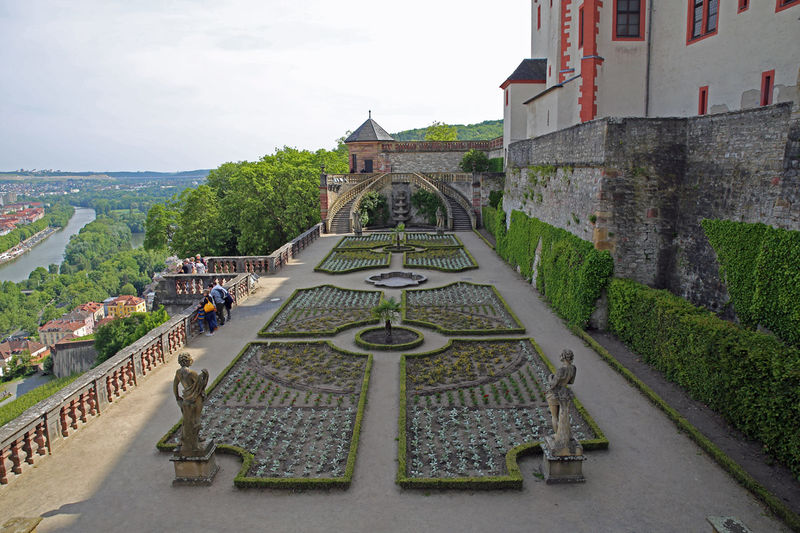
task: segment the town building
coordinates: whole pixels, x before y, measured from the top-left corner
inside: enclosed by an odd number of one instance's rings
[[[120,318],[129,316],[133,313],[142,313],[146,312],[146,301],[142,298],[129,295],[122,295],[104,300],[105,315],[109,317]]]
[[[44,345],[53,346],[66,335],[71,334],[78,338],[93,333],[86,321],[68,321],[60,319],[56,319],[49,322],[38,328],[40,340]]]
[[[502,85],[504,114],[504,148],[518,140],[535,137],[598,118],[611,117],[684,117],[744,110],[784,102],[792,102],[794,112],[799,111],[798,80],[800,29],[797,20],[800,13],[800,0],[780,0],[724,2],[717,0],[680,0],[660,2],[649,0],[531,0],[532,12],[531,58],[524,60]]]
[[[26,339],[13,339],[0,344],[0,376],[4,376],[6,367],[13,357],[21,355],[26,352],[31,355],[31,364],[41,366],[43,361],[50,353],[50,349],[45,345],[41,343]]]

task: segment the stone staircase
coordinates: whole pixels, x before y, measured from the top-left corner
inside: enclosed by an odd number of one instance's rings
[[[472,229],[471,221],[469,216],[462,206],[450,196],[446,195],[446,198],[451,209],[453,220],[453,231],[471,231]]]
[[[349,218],[351,209],[355,198],[346,203],[335,215],[331,221],[330,228],[330,233],[339,234],[349,233],[351,231]]]

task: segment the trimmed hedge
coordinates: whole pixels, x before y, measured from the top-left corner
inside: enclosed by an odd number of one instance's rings
[[[570,330],[580,338],[625,379],[646,396],[650,402],[665,413],[670,420],[691,439],[736,480],[762,502],[791,528],[796,531],[800,531],[800,517],[790,509],[782,500],[771,493],[738,464],[695,427],[676,410],[669,405],[654,391],[638,378],[586,332],[574,326]]]
[[[81,374],[77,373],[72,375],[50,381],[23,394],[6,404],[0,407],[0,427],[13,420],[23,413],[27,409],[48,398],[77,379]]]
[[[507,235],[505,231],[505,216],[502,211],[492,212],[485,208],[485,215],[489,216],[497,243],[496,252],[513,266],[519,268],[521,274],[527,279],[532,279],[536,251],[541,241],[541,251],[536,274],[536,289],[545,296],[559,315],[570,323],[585,328],[600,296],[613,272],[613,260],[609,252],[595,249],[592,243],[579,238],[565,230],[553,226],[518,211],[513,210]]]
[[[410,328],[399,326],[393,326],[391,330],[395,331],[399,330],[410,331],[418,335],[416,339],[407,343],[390,345],[371,343],[363,339],[362,335],[376,330],[384,331],[385,327],[368,328],[357,333],[355,339],[355,344],[363,349],[383,351],[399,351],[408,349],[412,349],[421,345],[424,341],[424,335],[419,331]]]
[[[630,280],[613,279],[608,288],[609,312],[609,329],[649,364],[663,372],[668,379],[682,386],[694,398],[705,403],[747,435],[761,441],[765,450],[790,468],[794,475],[800,478],[800,350],[786,345],[773,337],[744,329],[717,317],[664,290],[655,290]]]
[[[737,316],[743,325],[753,328],[761,324],[788,343],[800,347],[800,260],[800,232],[774,228],[761,224],[706,219],[702,221],[702,226],[718,257],[721,275],[725,281]]]

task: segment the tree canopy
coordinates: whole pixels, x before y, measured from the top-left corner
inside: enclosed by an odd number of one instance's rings
[[[435,120],[431,125],[426,128],[425,135],[425,141],[454,141],[458,140],[458,134],[455,127]]]

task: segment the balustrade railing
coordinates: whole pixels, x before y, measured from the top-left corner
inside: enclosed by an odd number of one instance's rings
[[[350,189],[339,195],[333,205],[329,207],[328,211],[327,218],[324,222],[326,225],[325,229],[328,233],[331,229],[330,225],[336,214],[349,202],[358,196],[364,191],[370,187],[372,183],[382,178],[386,174],[378,174],[380,175],[375,175],[371,178],[360,182]]]
[[[0,485],[7,485],[12,477],[19,476],[39,458],[52,454],[60,441],[66,441],[76,432],[127,392],[136,387],[143,378],[157,367],[166,363],[170,357],[200,333],[192,318],[195,308],[191,307],[156,328],[106,361],[84,374],[62,390],[28,409],[15,419],[0,428]],[[249,273],[242,273],[224,282],[237,305],[247,299],[253,287],[253,282]]]
[[[476,217],[471,204],[460,192],[445,181],[440,179],[435,180],[436,185],[441,191],[443,193],[457,202],[465,211],[469,217],[473,229],[476,229]]]
[[[422,174],[414,173],[412,182],[419,187],[436,195],[445,207],[446,211],[446,222],[448,229],[453,229],[453,220],[452,209],[449,203],[438,187],[435,186],[432,182],[425,178]]]

